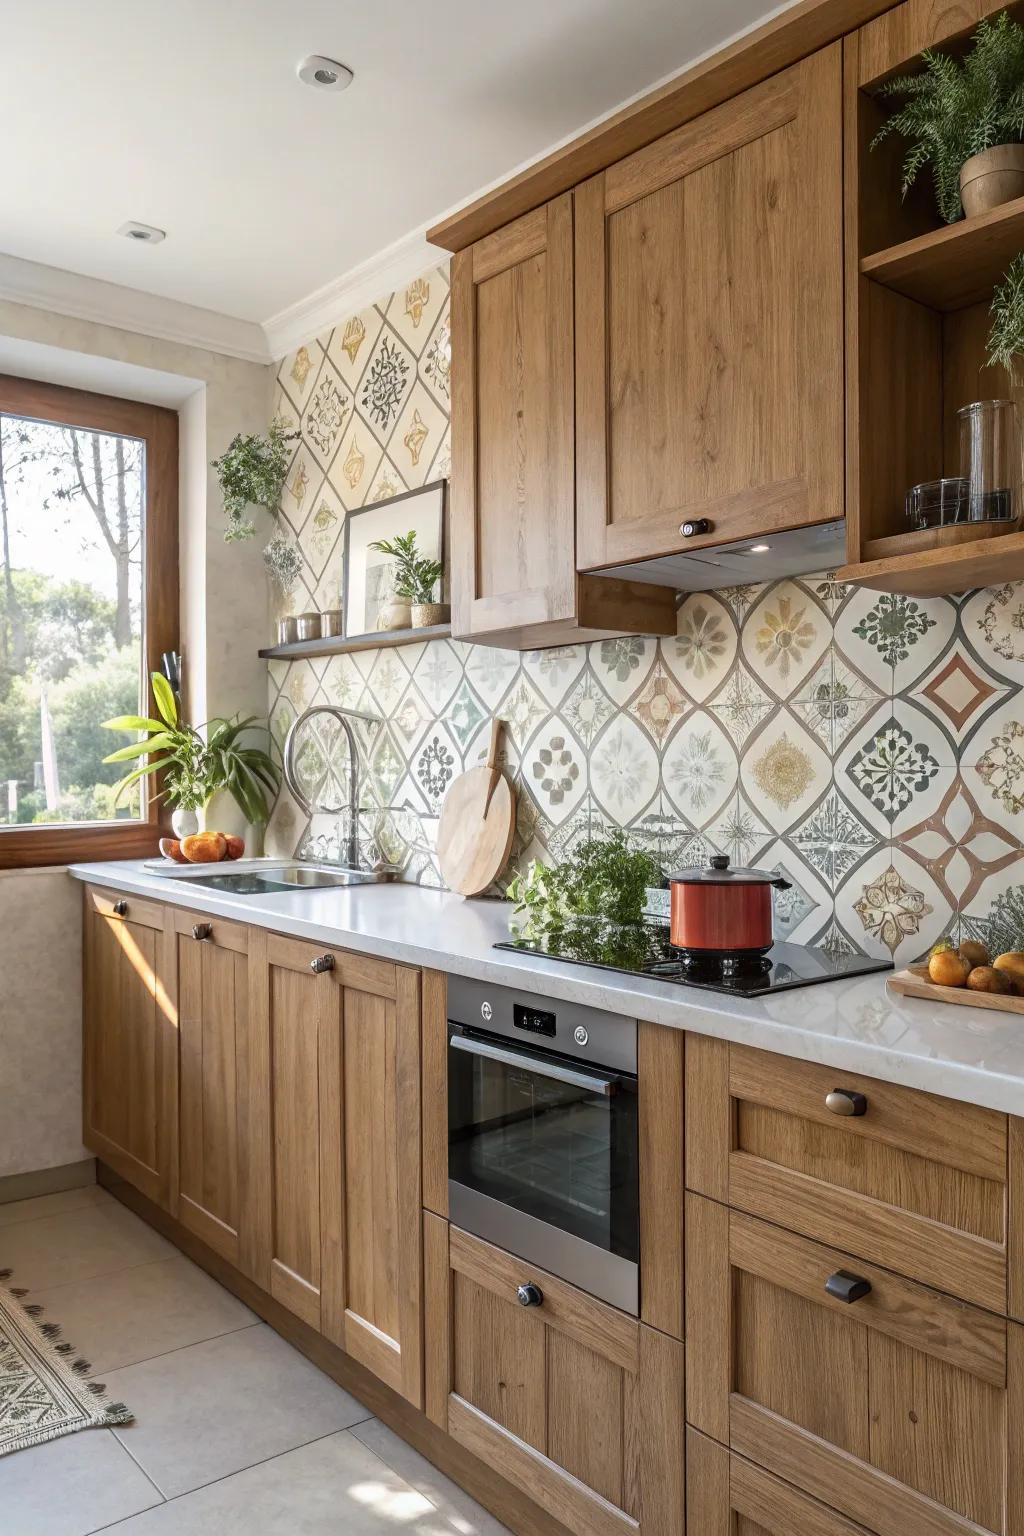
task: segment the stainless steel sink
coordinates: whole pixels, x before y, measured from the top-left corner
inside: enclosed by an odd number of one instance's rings
[[[367,884],[375,884],[394,879],[397,872],[392,870],[371,870],[344,868],[330,868],[292,864],[261,870],[230,871],[220,866],[207,872],[183,871],[170,877],[204,888],[242,895],[258,895],[306,889],[348,887]]]

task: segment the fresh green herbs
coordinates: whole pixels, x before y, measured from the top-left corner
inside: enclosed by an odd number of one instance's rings
[[[416,604],[427,604],[433,601],[433,591],[442,574],[442,565],[437,561],[420,554],[416,547],[416,531],[411,531],[406,535],[396,535],[394,539],[377,541],[368,546],[373,550],[391,556],[394,560],[393,587],[395,596]]]
[[[961,168],[970,157],[996,145],[1019,142],[1024,136],[1024,29],[1003,10],[996,18],[983,20],[973,36],[971,48],[961,60],[928,48],[921,54],[926,68],[919,74],[892,79],[882,87],[881,95],[910,98],[890,117],[872,141],[872,149],[894,132],[910,142],[903,166],[902,184],[904,196],[925,166],[931,165],[939,211],[946,223],[956,222],[962,215],[959,178]]]
[[[620,830],[605,838],[593,839],[579,846],[561,864],[550,866],[535,861],[512,883],[508,894],[514,905],[511,928],[516,936],[528,939],[575,924],[579,918],[596,918],[618,927],[640,923],[644,912],[647,888],[660,883],[661,873],[656,860],[646,852],[630,847]]]
[[[299,434],[286,432],[284,422],[277,418],[272,422],[267,434],[236,435],[227,450],[211,464],[218,474],[228,525],[224,537],[227,542],[249,539],[255,532],[255,523],[245,515],[250,506],[262,507],[276,517],[290,455],[289,442]]]
[[[1012,381],[1016,383],[1024,353],[1024,251],[1015,256],[1003,280],[994,291],[990,312],[992,323],[987,343],[987,362],[990,366],[1001,365]]]

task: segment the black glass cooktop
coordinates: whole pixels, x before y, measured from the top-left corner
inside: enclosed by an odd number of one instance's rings
[[[822,949],[777,941],[764,957],[730,971],[713,963],[691,964],[670,944],[667,924],[647,923],[618,928],[584,923],[548,933],[536,940],[512,939],[495,944],[495,948],[623,972],[744,997],[756,997],[782,990],[892,969],[892,962],[860,955],[831,954]]]

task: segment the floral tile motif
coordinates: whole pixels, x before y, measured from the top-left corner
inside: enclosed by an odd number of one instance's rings
[[[595,744],[591,758],[591,788],[597,802],[618,822],[627,824],[639,816],[651,801],[658,787],[658,759],[650,740],[637,724],[627,715],[618,715],[608,726]]]
[[[827,886],[834,891],[867,855],[878,846],[878,838],[860,819],[833,786],[820,803],[789,835],[794,848]]]
[[[562,705],[560,713],[584,745],[588,746],[615,712],[615,706],[604,691],[593,673],[587,669]]]
[[[522,665],[526,674],[541,692],[552,708],[557,708],[586,664],[587,648],[581,645],[556,647],[545,650],[524,652],[522,658]]]
[[[933,912],[923,892],[907,881],[891,862],[878,876],[865,886],[860,897],[854,904],[854,910],[860,918],[866,933],[880,942],[893,956],[905,940],[916,938],[920,932],[922,920]]]
[[[616,703],[623,704],[642,686],[653,663],[658,646],[655,641],[640,637],[625,637],[600,641],[592,648],[591,663],[602,685]]]
[[[508,728],[519,751],[523,751],[548,712],[544,700],[535,687],[525,675],[521,675],[517,683],[501,703],[501,713],[508,723]]]
[[[428,732],[418,754],[415,767],[415,776],[423,793],[430,802],[440,804],[453,777],[460,768],[458,756],[450,739],[443,729]]]
[[[415,677],[418,687],[429,705],[438,715],[442,714],[455,692],[463,675],[462,670],[452,646],[445,640],[428,646],[415,669]]]
[[[385,326],[371,355],[358,387],[358,398],[363,416],[383,445],[390,438],[415,375],[415,360],[403,343],[389,328]]]
[[[663,744],[689,706],[686,698],[659,660],[655,665],[642,691],[633,699],[628,709],[644,726],[659,746]]]
[[[963,634],[968,644],[991,672],[1009,683],[1024,684],[1024,583],[1014,582],[972,594],[961,609],[961,622]]]
[[[880,702],[883,694],[851,667],[833,645],[828,650],[817,667],[807,677],[790,702],[790,707],[814,736],[829,753],[834,755],[859,724]]]
[[[793,872],[785,863],[780,862],[769,866],[773,872],[789,882],[788,889],[775,890],[774,905],[774,932],[777,940],[788,940],[811,914],[817,910],[818,906]]]
[[[587,764],[579,743],[552,718],[533,741],[526,755],[527,779],[542,811],[555,823],[562,821],[574,810],[587,789]]]
[[[743,627],[743,645],[747,663],[779,698],[788,697],[820,658],[828,644],[829,632],[823,614],[807,588],[791,581],[768,588],[766,596],[751,612]]]
[[[700,703],[708,697],[726,676],[735,657],[737,646],[736,628],[728,609],[711,594],[694,594],[685,599],[677,614],[677,637],[662,642],[661,649],[664,662],[689,698]]]
[[[849,763],[847,773],[853,784],[891,823],[899,812],[905,809],[915,795],[925,791],[939,771],[939,764],[926,744],[890,717],[863,748],[859,749]]]
[[[742,749],[748,739],[776,710],[777,706],[753,675],[740,663],[735,668],[724,686],[708,705],[709,711],[717,717],[737,749]]]
[[[454,697],[447,708],[445,718],[460,747],[465,751],[468,743],[477,731],[486,713],[479,700],[467,681],[463,680]]]
[[[744,796],[736,792],[708,825],[707,832],[720,852],[727,853],[734,865],[755,865],[773,836],[771,830],[758,816]]]
[[[735,792],[737,781],[737,761],[734,749],[714,717],[702,711],[696,711],[675,732],[666,750],[662,765],[662,776],[666,793],[684,818],[696,826],[704,826],[723,806],[730,794]]]
[[[474,646],[469,648],[465,671],[475,691],[489,709],[496,709],[518,675],[520,668],[519,654],[486,646]]]
[[[320,376],[308,403],[303,421],[303,437],[325,469],[333,456],[335,448],[353,408],[353,400],[331,363],[325,360]]]
[[[740,786],[777,831],[783,831],[806,814],[825,789],[831,777],[831,764],[822,750],[791,714],[781,711],[747,748],[741,761]]]

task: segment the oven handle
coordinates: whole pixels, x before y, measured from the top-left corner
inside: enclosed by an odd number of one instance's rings
[[[582,1071],[576,1071],[559,1063],[551,1062],[528,1053],[505,1049],[487,1042],[453,1033],[450,1037],[450,1046],[471,1055],[479,1056],[513,1067],[524,1067],[538,1075],[577,1087],[607,1097],[614,1095],[620,1083],[619,1078],[601,1078]]]

